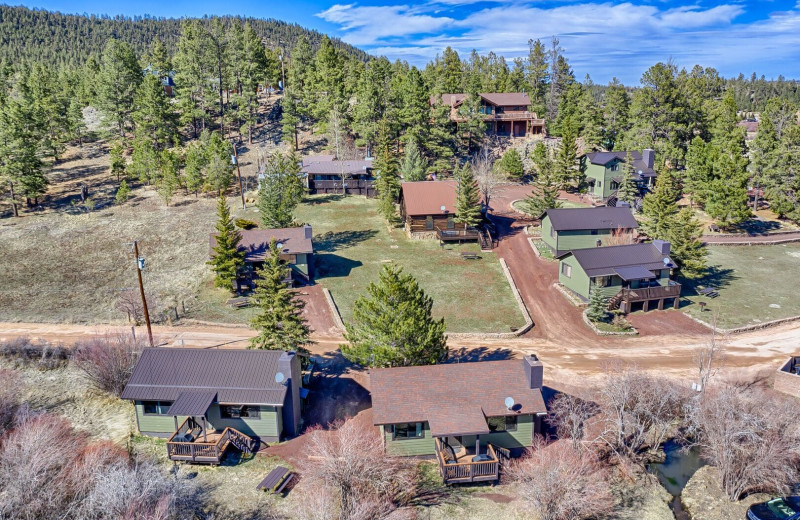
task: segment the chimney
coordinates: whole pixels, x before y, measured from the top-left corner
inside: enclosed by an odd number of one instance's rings
[[[303,225],[304,234],[304,238],[307,239],[311,239],[312,237],[312,226],[308,224]]]
[[[276,367],[284,376],[283,384],[287,387],[287,391],[282,408],[283,432],[286,436],[293,437],[299,434],[300,421],[301,417],[301,409],[300,388],[302,384],[300,365],[300,359],[294,351],[288,351],[281,353]]]
[[[648,168],[652,169],[654,165],[654,153],[655,153],[653,149],[644,149],[642,153],[642,161],[646,164]]]
[[[523,366],[525,373],[525,375],[531,389],[541,389],[543,385],[543,366],[542,364],[535,355],[528,355],[523,358]]]
[[[671,250],[671,246],[670,242],[662,240],[654,240],[651,244],[658,249],[663,256],[669,256]]]

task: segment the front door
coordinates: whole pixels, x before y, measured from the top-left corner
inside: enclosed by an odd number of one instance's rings
[[[447,219],[447,229],[452,230],[450,229],[454,229],[454,220],[453,216],[448,216]]]

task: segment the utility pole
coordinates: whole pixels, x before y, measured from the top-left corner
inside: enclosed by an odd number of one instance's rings
[[[232,141],[233,148],[234,152],[232,159],[232,163],[236,166],[241,198],[242,205],[242,209],[246,209],[245,199],[243,189],[242,179],[240,169],[238,158],[238,154],[236,142]]]
[[[154,345],[149,314],[147,303],[143,286],[142,276],[141,272],[144,266],[144,259],[139,257],[138,244],[138,240],[134,240],[133,245],[138,279],[138,283],[142,300],[144,317],[146,322],[147,329],[150,346],[153,347]]]

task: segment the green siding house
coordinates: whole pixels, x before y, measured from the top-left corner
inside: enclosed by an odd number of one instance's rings
[[[121,397],[134,403],[138,430],[143,435],[167,438],[168,454],[172,460],[219,464],[228,448],[236,448],[242,451],[254,451],[262,444],[297,435],[300,430],[302,400],[307,392],[303,389],[299,357],[293,352],[254,350],[227,350],[164,348],[145,348]]]
[[[621,181],[628,152],[624,151],[617,152],[595,152],[587,154],[581,157],[581,165],[586,174],[586,180],[589,186],[589,194],[598,200],[606,201],[615,197]],[[630,155],[633,162],[635,179],[643,189],[653,185],[654,179],[657,174],[654,168],[654,150],[646,148],[643,152],[631,151]]]
[[[584,249],[607,245],[611,239],[617,240],[623,235],[632,236],[637,228],[638,224],[629,208],[621,207],[596,207],[587,208],[551,209],[547,211],[542,219],[542,240],[553,252],[554,256],[559,257],[574,249]]]
[[[244,252],[248,276],[252,277],[257,269],[263,265],[272,239],[274,238],[281,250],[281,257],[289,266],[291,274],[291,280],[303,284],[313,281],[314,272],[313,259],[312,226],[306,225],[301,227],[289,228],[240,230],[241,239],[238,249]],[[209,255],[213,256],[213,249],[216,245],[216,234],[212,233],[209,238]]]
[[[541,433],[541,417],[547,413],[541,391],[543,370],[541,362],[532,355],[523,359],[380,369],[372,370],[370,375],[372,392],[373,422],[381,431],[387,455],[436,458],[445,484],[496,480],[499,476],[499,458],[516,455],[532,445],[535,434]]]
[[[670,278],[675,264],[669,256],[670,243],[662,241],[655,241],[650,243],[603,247],[599,248],[574,250],[563,256],[559,262],[559,283],[584,301],[588,301],[593,292],[598,291],[609,301],[609,308],[613,309],[618,308],[627,313],[634,310],[634,304],[641,304],[645,312],[653,303],[659,309],[663,309],[665,303],[671,303],[676,309],[679,304],[681,286]]]

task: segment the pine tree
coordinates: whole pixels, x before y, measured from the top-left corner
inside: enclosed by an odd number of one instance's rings
[[[553,170],[552,162],[549,157],[545,155],[542,162],[540,172],[534,182],[534,188],[531,193],[522,203],[522,210],[535,218],[540,218],[548,209],[556,209],[562,206],[562,203],[558,200],[559,190],[558,186],[553,179],[552,168]]]
[[[616,143],[628,126],[628,119],[630,107],[630,99],[624,86],[614,77],[608,87],[605,93],[604,102],[604,146],[609,150],[615,149]]]
[[[552,162],[551,162],[547,146],[542,141],[538,141],[534,147],[531,159],[535,170],[533,173],[535,177],[541,174],[545,169],[550,168],[549,172],[552,168]]]
[[[456,214],[454,218],[455,222],[463,224],[465,228],[474,227],[482,220],[481,213],[479,189],[471,168],[469,164],[464,164],[457,169],[454,175],[457,183],[456,196]]]
[[[671,245],[671,256],[676,262],[683,277],[690,279],[696,279],[702,277],[706,271],[706,265],[707,249],[701,240],[702,232],[702,226],[695,217],[693,211],[689,208],[683,208],[669,225],[668,239]]]
[[[136,126],[136,135],[149,137],[152,141],[155,149],[160,150],[164,149],[167,145],[172,143],[177,135],[177,119],[170,102],[159,79],[152,75],[147,75],[139,87],[135,99],[135,108],[131,116]]]
[[[310,331],[302,314],[304,303],[285,281],[286,275],[289,268],[281,258],[281,252],[274,237],[270,242],[269,252],[262,268],[258,269],[253,293],[251,300],[258,313],[250,322],[250,327],[258,333],[251,339],[249,348],[256,349],[308,351],[303,347],[309,343]]]
[[[208,263],[215,274],[215,286],[232,289],[232,283],[236,280],[237,274],[244,264],[244,252],[237,250],[242,237],[236,229],[224,195],[220,194],[217,207],[218,221],[216,225],[216,244],[212,249],[214,253],[212,258]]]
[[[159,155],[159,162],[160,174],[158,182],[158,193],[168,206],[175,192],[180,186],[179,172],[180,166],[180,158],[176,153],[171,150],[163,150]]]
[[[633,160],[630,151],[628,151],[623,166],[622,179],[617,192],[617,196],[618,200],[628,202],[633,208],[637,198],[639,197],[640,193],[639,187],[634,177],[634,171]]]
[[[384,120],[379,124],[377,151],[377,155],[374,168],[377,172],[377,178],[375,182],[375,188],[378,193],[379,205],[379,211],[387,221],[392,222],[396,219],[396,211],[395,202],[399,196],[400,184],[397,160],[392,150],[389,134],[390,130],[388,122]]]
[[[421,181],[425,180],[426,163],[420,153],[415,140],[410,140],[406,146],[404,152],[403,160],[400,166],[400,172],[404,181],[408,182]]]
[[[130,190],[126,181],[123,179],[116,193],[115,198],[115,203],[119,205],[123,204],[125,202],[129,199],[130,195]]]
[[[142,69],[134,52],[128,44],[112,38],[108,40],[101,59],[101,66],[98,78],[98,96],[99,106],[109,119],[115,123],[122,138],[131,119],[131,114],[137,89],[143,80]]]
[[[578,162],[577,157],[577,146],[575,137],[568,119],[564,124],[565,125],[560,146],[557,153],[554,168],[554,179],[562,190],[570,184],[577,188],[581,183],[581,171],[577,166]]]
[[[345,336],[349,343],[340,347],[343,355],[350,361],[369,367],[411,366],[433,364],[443,361],[447,355],[444,318],[435,320],[432,315],[433,301],[419,286],[412,275],[403,274],[403,269],[392,264],[383,266],[378,283],[370,283],[367,289],[367,295],[359,297],[355,302],[352,321],[347,324]]]
[[[532,111],[542,116],[545,109],[546,89],[549,79],[549,68],[547,60],[547,51],[543,43],[538,40],[529,40],[529,53],[527,61],[525,64],[525,75],[529,88]]]
[[[499,162],[499,168],[509,177],[516,180],[521,179],[524,175],[524,166],[520,155],[516,148],[509,148],[503,155]]]
[[[283,228],[291,226],[294,220],[294,211],[302,199],[304,191],[300,174],[300,159],[295,154],[285,155],[276,152],[265,162],[263,174],[259,183],[258,202],[259,213],[263,225],[268,228]]]
[[[290,143],[294,152],[298,151],[299,142],[298,141],[298,136],[301,120],[294,89],[290,88],[285,90],[284,96],[281,101],[281,133],[283,142]]]
[[[657,178],[654,191],[644,196],[642,212],[646,220],[642,223],[642,227],[649,236],[654,239],[669,240],[669,232],[672,221],[678,212],[676,201],[676,192],[672,175],[663,171]]]
[[[588,318],[593,322],[603,322],[607,320],[608,316],[608,305],[599,287],[593,284],[591,288],[589,301],[586,313]]]

